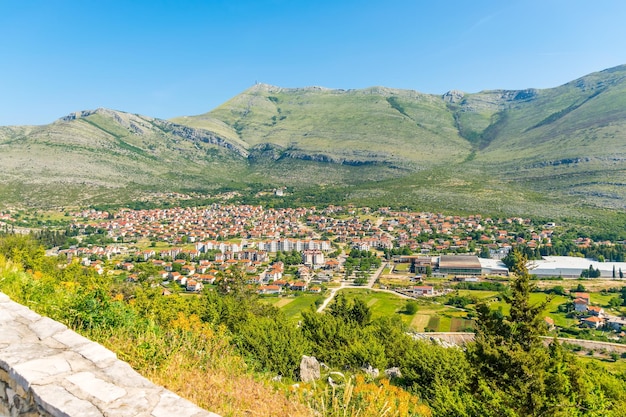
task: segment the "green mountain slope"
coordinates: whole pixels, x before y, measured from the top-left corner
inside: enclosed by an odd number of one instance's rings
[[[215,183],[239,174],[244,169],[247,152],[241,143],[226,141],[209,132],[178,125],[162,120],[104,109],[71,114],[46,126],[11,127],[0,130],[0,189],[3,200],[51,205],[88,202],[102,193],[104,198],[122,201],[135,194],[134,189],[156,189],[173,190],[195,185],[211,177]]]
[[[575,198],[581,202],[605,207],[622,208],[626,207],[626,66],[621,66],[586,76],[556,88],[536,91],[531,99],[497,113],[494,117],[495,122],[486,129],[488,145],[477,154],[476,163],[485,164],[485,170],[509,178],[514,178],[536,191],[549,194]]]
[[[256,199],[259,191],[286,186],[294,203],[328,202],[404,206],[437,210],[485,211],[506,214],[583,217],[594,211],[626,207],[626,65],[588,75],[552,89],[495,90],[469,94],[453,90],[441,96],[379,87],[357,90],[331,90],[318,87],[282,88],[259,83],[206,114],[164,120],[103,109],[72,114],[46,126],[0,126],[0,200],[14,204],[58,205],[96,201],[129,201],[146,192],[192,190],[240,190],[244,200],[284,204],[286,199]]]
[[[278,150],[280,156],[348,164],[378,163],[420,165],[460,162],[470,153],[471,145],[459,135],[453,116],[440,97],[409,91],[376,87],[363,90],[332,90],[315,87],[296,89],[287,89],[261,84],[257,84],[209,113],[199,116],[174,119],[177,123],[208,129],[215,129],[217,119],[229,127],[228,138],[239,138],[249,144],[252,149],[262,148],[268,143]]]

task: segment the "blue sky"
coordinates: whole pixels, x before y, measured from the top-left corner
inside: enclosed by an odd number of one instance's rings
[[[436,94],[455,89],[471,92],[489,89],[549,88],[557,86],[589,73],[626,63],[626,0],[522,0],[494,1],[322,0],[312,1],[284,0],[230,1],[0,0],[0,125],[46,124],[73,111],[103,107],[164,118],[205,113],[253,85],[257,81],[285,87],[319,86],[348,89],[379,85]]]

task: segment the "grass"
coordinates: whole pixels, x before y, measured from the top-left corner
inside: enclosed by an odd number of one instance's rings
[[[413,318],[410,324],[410,327],[416,330],[421,332],[424,331],[430,321],[431,315],[418,312]]]
[[[373,318],[398,314],[403,310],[406,304],[406,300],[394,294],[385,292],[379,292],[370,290],[348,289],[342,289],[341,291],[347,298],[358,298],[371,308]]]
[[[583,363],[591,363],[599,365],[603,367],[613,374],[620,375],[626,375],[626,360],[622,359],[618,359],[616,362],[611,359],[594,357],[588,356],[580,355],[576,357]]]
[[[303,295],[299,296],[291,303],[287,305],[283,311],[290,317],[295,321],[299,320],[301,317],[301,312],[306,309],[315,308],[315,301],[320,298],[320,295],[314,294],[316,295]]]
[[[545,311],[551,315],[557,313],[558,306],[570,300],[570,298],[565,296],[550,296],[544,293],[530,293],[530,302],[533,304],[537,304],[545,301],[548,297],[552,297],[546,306]],[[499,301],[491,304],[491,307],[495,309],[502,309],[503,314],[508,314],[510,310],[510,306],[504,301]]]
[[[273,304],[274,306],[278,308],[282,308],[291,303],[296,299],[294,298],[280,298],[277,302]]]
[[[593,292],[589,294],[590,296],[590,300],[591,304],[598,305],[603,307],[608,308],[610,300],[615,297],[620,297],[620,293],[609,293],[605,295],[598,293]]]
[[[290,321],[297,323],[302,317],[302,312],[308,309],[315,308],[315,301],[321,297],[319,294],[301,294],[297,296],[290,295],[285,297],[270,296],[272,297],[262,297],[261,301],[271,304],[280,309]]]
[[[461,289],[463,290],[458,290],[459,295],[462,296],[466,296],[475,297],[481,301],[488,301],[492,299],[498,295],[499,293],[496,291],[471,290],[465,290]]]
[[[440,331],[440,327],[441,317],[436,315],[435,316],[431,316],[425,329],[425,330],[429,331],[433,331],[437,332]]]
[[[462,332],[466,331],[474,326],[474,322],[475,321],[466,319],[458,318],[452,318],[451,321],[450,331],[453,332]]]

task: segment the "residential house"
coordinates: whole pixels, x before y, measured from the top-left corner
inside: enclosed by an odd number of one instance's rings
[[[338,271],[340,268],[340,263],[337,259],[331,258],[332,259],[328,259],[325,263],[325,269],[333,270],[334,271]]]
[[[590,302],[590,297],[589,293],[583,292],[575,292],[573,295],[575,299],[577,298],[581,298],[586,300],[588,305]]]
[[[195,273],[195,269],[194,266],[190,265],[183,265],[181,268],[181,273],[185,275],[192,275]]]
[[[604,309],[598,306],[589,306],[591,305],[587,306],[587,310],[590,314],[594,316],[601,317],[604,315]]]
[[[192,279],[191,279],[186,282],[186,289],[187,291],[196,292],[200,291],[203,287],[202,283],[196,280]]]
[[[430,286],[414,286],[409,290],[411,291],[413,295],[419,296],[428,295],[434,295],[434,287]]]
[[[581,324],[588,327],[594,328],[598,328],[603,325],[604,320],[601,318],[596,316],[592,316],[590,317],[584,318],[581,320]]]
[[[259,295],[260,294],[278,294],[282,292],[282,287],[277,285],[266,285],[264,286],[260,286],[258,290]]]
[[[588,304],[588,300],[583,298],[577,298],[572,302],[574,303],[574,307],[576,312],[586,312],[587,310]]]
[[[294,291],[305,291],[307,288],[307,284],[304,282],[301,281],[291,284],[290,289]]]

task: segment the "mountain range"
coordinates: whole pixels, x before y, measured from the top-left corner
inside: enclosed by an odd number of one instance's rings
[[[207,113],[165,120],[108,109],[75,112],[45,126],[0,126],[0,200],[4,205],[42,207],[91,204],[98,202],[124,203],[154,192],[195,191],[210,193],[236,189],[244,196],[283,186],[297,202],[317,203],[333,198],[352,203],[444,210],[479,211],[511,215],[564,216],[584,216],[588,212],[625,209],[626,202],[626,65],[593,73],[552,89],[494,90],[471,93],[452,91],[439,95],[381,87],[353,90],[326,89],[321,87],[283,88],[259,83]]]

